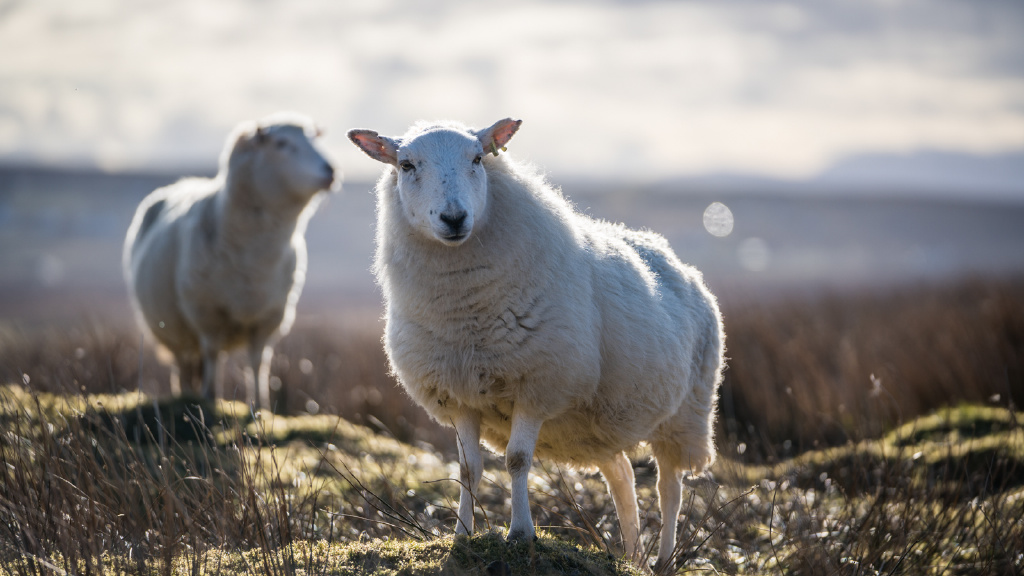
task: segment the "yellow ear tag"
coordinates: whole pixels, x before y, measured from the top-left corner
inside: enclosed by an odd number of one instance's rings
[[[498,156],[498,150],[495,143],[492,141],[490,145],[491,152],[494,156]]]

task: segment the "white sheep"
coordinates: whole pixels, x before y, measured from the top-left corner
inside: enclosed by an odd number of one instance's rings
[[[334,186],[335,170],[312,142],[320,132],[309,119],[292,113],[277,113],[258,122],[243,122],[229,136],[220,160],[220,169],[216,178],[189,178],[151,192],[139,205],[127,234],[123,255],[123,269],[139,324],[159,343],[162,358],[173,355],[171,386],[173,395],[181,393],[181,381],[207,398],[222,394],[222,353],[246,346],[252,372],[246,375],[247,397],[263,408],[269,408],[269,366],[275,342],[289,331],[306,274],[305,227],[319,202],[320,192]],[[201,376],[201,390],[196,390],[196,379]]]
[[[714,462],[713,423],[723,360],[724,335],[718,306],[697,270],[681,263],[661,236],[591,219],[575,212],[561,194],[528,169],[498,155],[522,121],[504,119],[481,131],[453,123],[417,124],[401,138],[388,138],[368,130],[350,130],[348,137],[372,158],[390,165],[378,183],[377,249],[375,271],[387,304],[385,345],[393,370],[411,396],[440,423],[455,426],[459,443],[462,486],[456,532],[473,532],[473,500],[482,472],[479,440],[504,453],[513,485],[509,539],[532,538],[535,534],[527,495],[527,476],[534,455],[583,469],[596,467],[602,472],[616,507],[627,556],[639,559],[639,523],[633,469],[627,455],[648,443],[659,467],[658,488],[663,521],[657,567],[665,567],[672,556],[684,469],[700,473]]]

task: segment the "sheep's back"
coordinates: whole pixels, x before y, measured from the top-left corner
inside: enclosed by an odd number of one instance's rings
[[[210,196],[211,181],[203,179],[185,179],[169,186],[158,189],[145,198],[138,208],[126,239],[125,254],[125,273],[136,314],[140,321],[158,341],[176,353],[198,351],[198,339],[183,316],[176,288],[178,268],[182,252],[181,239],[191,209],[199,201]]]

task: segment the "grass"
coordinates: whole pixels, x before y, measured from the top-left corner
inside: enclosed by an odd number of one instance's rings
[[[839,294],[767,303],[744,302],[724,306],[729,364],[719,406],[723,418],[718,437],[747,445],[747,458],[757,456],[767,460],[786,458],[808,449],[878,436],[886,430],[939,408],[964,402],[1009,406],[1024,406],[1024,283],[974,281],[939,287],[912,287],[884,293]]]
[[[32,392],[17,384],[0,388],[0,424],[4,430],[0,461],[5,472],[0,490],[0,562],[16,573],[157,573],[195,568],[208,573],[289,573],[297,568],[335,573],[386,573],[399,564],[416,573],[469,573],[497,562],[541,573],[631,574],[629,566],[606,551],[580,547],[545,534],[529,551],[506,545],[494,530],[472,538],[453,539],[451,503],[458,486],[446,480],[454,471],[438,455],[397,441],[333,416],[280,416],[251,413],[238,403],[222,401],[214,404],[186,398],[153,402],[142,394],[71,396]],[[486,505],[499,507],[506,494],[492,485]],[[498,473],[493,459],[489,473]]]
[[[496,531],[472,536],[447,536],[421,542],[407,542],[392,540],[375,540],[360,544],[329,544],[325,542],[305,542],[279,549],[273,562],[282,566],[291,562],[297,572],[361,575],[426,574],[551,574],[555,575],[612,574],[632,575],[642,573],[624,561],[593,548],[583,548],[560,540],[542,532],[536,542],[508,545]],[[212,572],[245,573],[263,562],[258,551],[238,554],[214,553],[203,559],[201,570]],[[179,565],[179,569],[188,569],[187,565]]]
[[[532,545],[506,545],[501,535],[508,521],[508,480],[498,459],[489,459],[481,498],[484,532],[471,538],[452,536],[455,470],[440,457],[332,416],[256,416],[230,401],[208,406],[185,398],[154,404],[140,394],[71,397],[34,392],[16,385],[0,388],[3,482],[0,486],[0,561],[11,574],[91,573],[128,574],[486,574],[506,568],[510,574],[634,574],[638,570],[620,558],[612,505],[598,477],[539,464],[532,480],[533,505],[542,536]],[[964,404],[919,418],[877,439],[814,451],[769,466],[722,458],[710,479],[693,480],[682,516],[676,568],[682,571],[712,570],[733,574],[790,573],[1013,574],[1024,566],[1024,413]],[[641,463],[637,469],[645,535],[657,533],[653,470]]]
[[[252,412],[244,403],[187,398],[155,401],[135,388],[158,389],[167,376],[127,333],[95,324],[27,333],[0,329],[0,445],[0,574],[635,574],[637,568],[622,560],[614,508],[599,477],[538,462],[531,477],[531,498],[540,537],[533,545],[508,545],[500,538],[509,520],[508,479],[501,459],[487,458],[477,514],[479,533],[471,538],[452,536],[457,486],[451,433],[433,426],[388,377],[376,333],[310,326],[284,340],[272,373],[283,382],[279,414]],[[725,306],[730,356],[719,425],[720,460],[707,478],[691,479],[680,517],[675,571],[739,574],[1020,574],[1024,567],[1024,414],[1014,411],[1024,389],[1024,291],[1016,284],[969,283],[915,293],[820,297],[812,300]],[[641,460],[635,464],[645,545],[655,547],[658,525],[653,466]]]

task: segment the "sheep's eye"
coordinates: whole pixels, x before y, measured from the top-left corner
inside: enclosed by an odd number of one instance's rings
[[[414,166],[411,162],[406,160],[406,161],[401,161],[400,166],[403,171],[410,171],[414,170]]]
[[[473,160],[473,164],[479,165],[482,161],[482,154],[478,154]]]
[[[275,145],[277,149],[282,150],[286,149],[288,145],[287,141],[283,140],[279,140],[277,141],[276,141]]]

